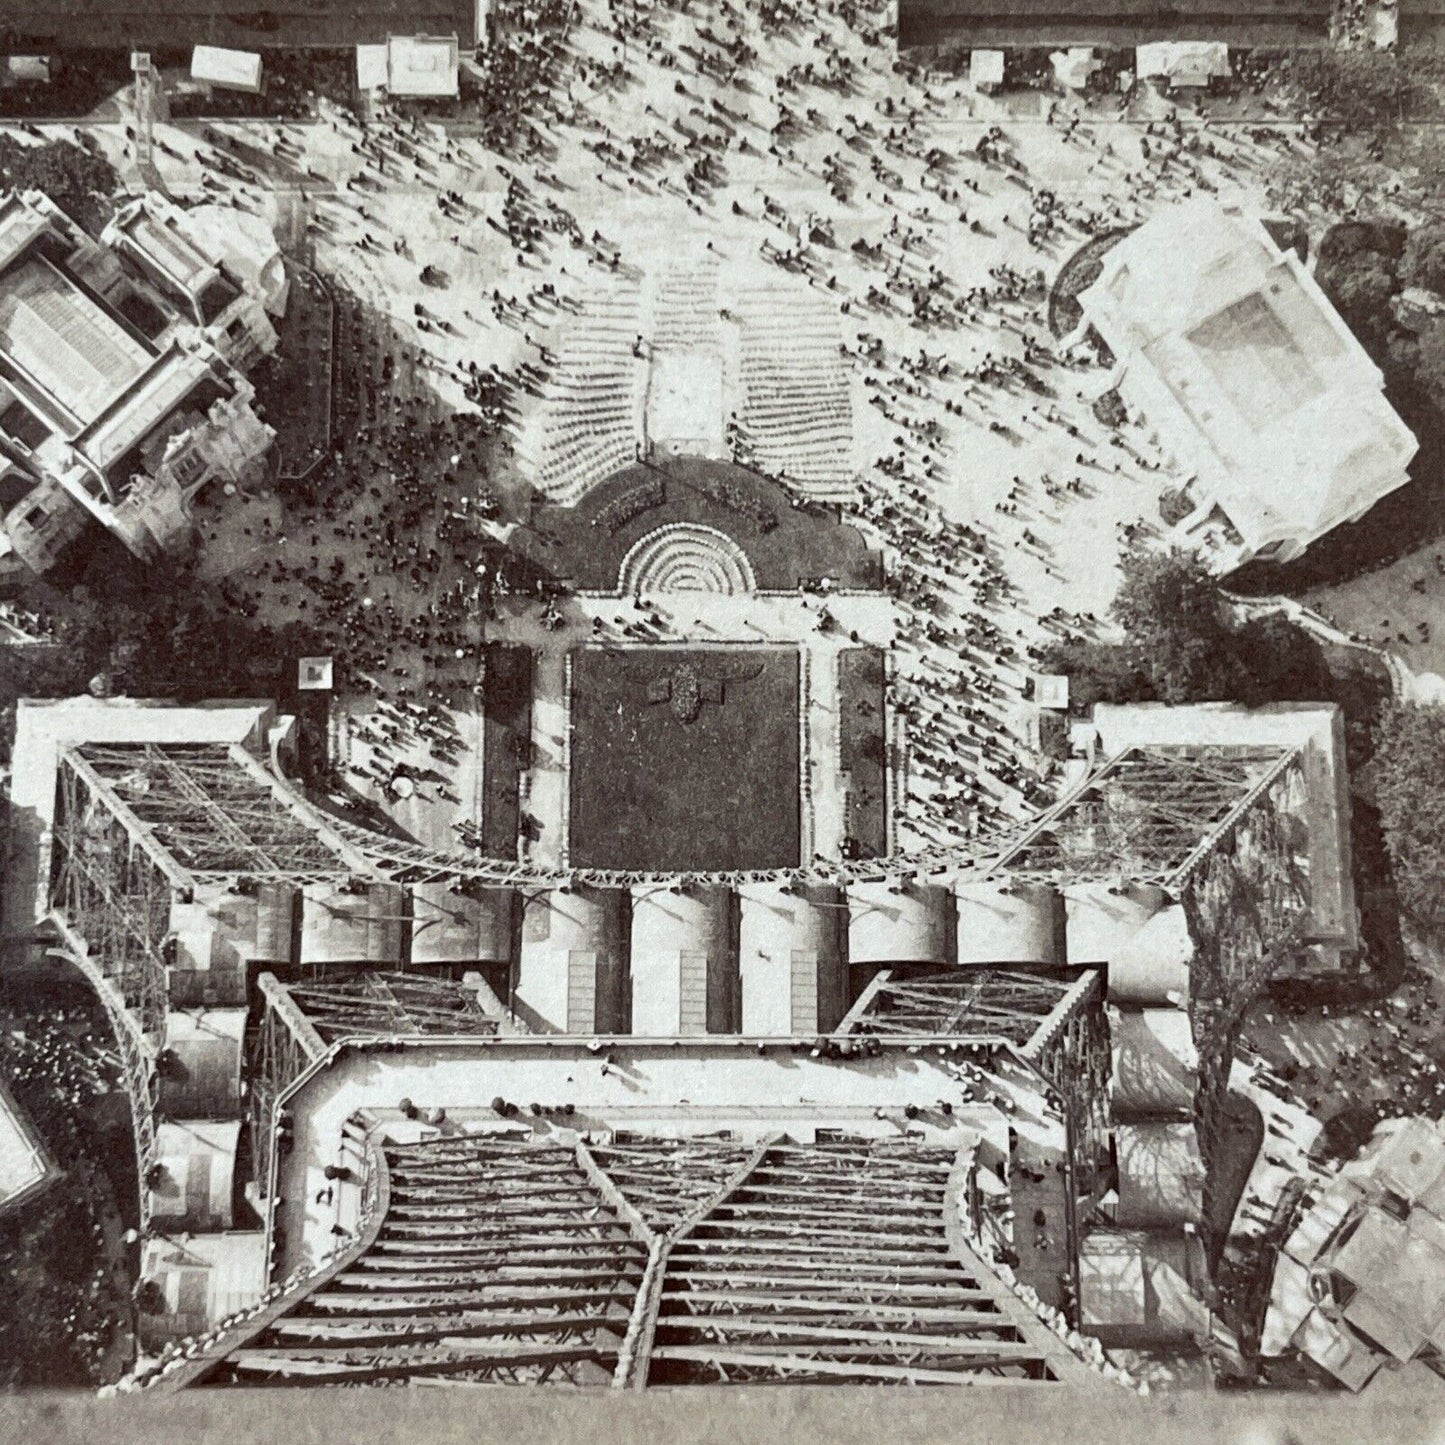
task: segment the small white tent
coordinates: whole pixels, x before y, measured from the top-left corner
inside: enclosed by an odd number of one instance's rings
[[[196,45],[193,51],[191,73],[192,79],[215,87],[240,91],[254,94],[260,92],[262,80],[262,59],[258,53],[212,46]]]

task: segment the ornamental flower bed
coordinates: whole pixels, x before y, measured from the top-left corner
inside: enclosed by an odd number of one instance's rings
[[[654,478],[628,489],[601,508],[591,525],[603,527],[613,535],[637,516],[662,504],[665,500],[665,484],[660,478]]]
[[[672,674],[670,704],[674,716],[683,723],[691,723],[699,716],[702,704],[701,680],[695,668],[688,664],[680,664]]]

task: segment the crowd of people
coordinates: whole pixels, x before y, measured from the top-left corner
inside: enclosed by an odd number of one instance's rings
[[[0,1227],[0,1269],[7,1279],[9,1304],[0,1327],[0,1380],[6,1387],[95,1385],[116,1377],[134,1356],[129,1295],[132,1265],[127,1253],[126,1224],[118,1200],[123,1182],[134,1199],[133,1158],[128,1158],[129,1134],[107,1135],[101,1125],[107,1101],[118,1096],[119,1078],[112,1037],[92,1003],[73,1004],[31,993],[0,1027],[0,1070],[63,1180],[45,1188]]]
[[[1100,422],[1083,398],[1079,370],[1097,358],[1065,352],[1048,328],[1048,276],[1091,235],[1127,230],[1157,201],[1210,189],[1269,154],[1268,144],[1173,113],[1123,140],[1112,132],[1113,103],[1064,97],[1042,117],[1083,184],[1032,174],[1023,141],[1003,122],[980,127],[972,147],[941,144],[968,96],[905,66],[869,76],[887,31],[881,7],[720,4],[697,13],[684,1],[666,7],[504,5],[482,63],[494,103],[481,136],[453,134],[401,112],[327,118],[351,158],[335,186],[312,194],[310,232],[341,306],[334,457],[272,507],[241,500],[258,563],[228,583],[235,605],[312,625],[350,686],[371,686],[400,704],[439,708],[478,690],[486,618],[535,608],[544,628],[562,626],[553,589],[492,539],[502,533],[467,500],[484,485],[503,500],[503,521],[526,520],[528,487],[509,443],[518,420],[548,383],[553,345],[595,274],[628,274],[636,265],[614,198],[675,199],[680,215],[715,220],[718,247],[749,250],[834,297],[848,337],[843,346],[873,417],[858,428],[876,446],[852,514],[889,550],[889,587],[902,612],[891,704],[907,721],[905,840],[943,846],[1029,815],[1048,794],[1047,773],[1013,723],[1041,645],[1093,633],[1091,616],[1037,605],[1032,579],[1042,575],[1047,599],[1065,598],[1075,560],[1057,554],[1078,503],[1160,464],[1124,428]],[[385,199],[393,189],[433,200],[461,253],[501,247],[502,277],[477,291],[451,282],[447,264],[417,261],[416,238]],[[1021,471],[990,512],[965,505],[970,432],[979,428],[1019,448]],[[438,297],[403,314],[384,297],[386,266],[409,262]],[[1053,437],[1070,463],[1027,470],[1029,444]],[[309,172],[303,140],[278,127],[272,148]],[[594,627],[602,641],[638,624],[626,614]],[[578,165],[590,170],[593,196],[579,195]]]

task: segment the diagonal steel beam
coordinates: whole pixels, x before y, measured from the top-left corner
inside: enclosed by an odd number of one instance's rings
[[[642,1389],[646,1387],[669,1256],[673,1246],[685,1238],[748,1180],[782,1136],[774,1133],[760,1142],[741,1165],[726,1179],[712,1195],[698,1204],[651,1247],[648,1264],[626,1335],[620,1350],[612,1383],[615,1388]]]

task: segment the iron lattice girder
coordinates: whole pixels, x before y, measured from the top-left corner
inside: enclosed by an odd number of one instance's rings
[[[125,1008],[133,1013],[142,1035],[158,1041],[164,1032],[167,990],[163,945],[170,928],[172,877],[163,870],[145,843],[109,806],[91,779],[63,765],[59,770],[52,840],[50,903],[78,938],[103,976],[115,984]]]
[[[933,976],[899,977],[885,971],[878,987],[870,992],[865,1010],[849,1012],[850,1031],[892,1035],[969,1037],[992,1043],[1002,1041],[1026,1047],[1078,980],[1078,971],[1068,973],[979,967],[955,968]]]
[[[257,984],[266,1003],[250,1051],[248,1074],[251,1084],[251,1128],[258,1180],[269,1181],[277,1099],[303,1071],[326,1054],[326,1043],[306,1019],[273,974],[263,972]]]
[[[155,1111],[159,1100],[159,1078],[157,1066],[157,1043],[142,1033],[138,1015],[127,1006],[115,981],[106,975],[89,954],[87,944],[62,914],[52,912],[47,920],[59,936],[62,947],[49,951],[75,966],[97,994],[111,1026],[121,1064],[121,1075],[128,1102],[137,1166],[140,1228],[148,1228],[151,1215],[151,1193],[145,1179],[157,1159]]]
[[[553,867],[440,849],[382,835],[341,819],[327,820],[336,837],[368,859],[377,876],[403,882],[471,880],[493,886],[626,888],[682,882],[734,886],[783,880],[799,886],[888,882],[904,874],[974,876],[982,880],[1002,876],[1056,883],[1131,879],[1175,886],[1276,776],[1299,761],[1299,750],[1279,747],[1150,746],[1131,748],[1105,762],[1038,819],[968,841],[877,860],[819,862],[784,870],[684,874]]]
[[[651,1355],[652,1377],[667,1383],[819,1377],[964,1383],[993,1378],[1055,1379],[1083,1369],[1030,1315],[1003,1306],[1004,1289],[980,1259],[959,1259],[965,1248],[950,1218],[950,1189],[957,1163],[954,1150],[887,1141],[804,1145],[777,1142],[674,1252],[660,1294]],[[745,1270],[713,1255],[701,1276],[692,1261],[718,1241],[741,1245],[751,1257]],[[939,1330],[937,1319],[924,1326],[910,1310],[942,1306],[970,1316],[967,1330]],[[820,1263],[815,1250],[832,1242],[847,1264]],[[916,1212],[920,1180],[932,1177],[930,1208]],[[839,1208],[839,1192],[853,1194],[869,1208]],[[754,1196],[759,1187],[788,1189],[785,1203],[775,1195]],[[902,1164],[903,1208],[894,1209]],[[872,1313],[879,1303],[894,1306],[884,1317]]]
[[[1136,747],[1108,761],[1037,821],[969,842],[876,861],[817,863],[795,869],[707,874],[646,873],[552,868],[432,848],[376,832],[318,811],[250,754],[234,744],[88,744],[62,752],[90,769],[158,855],[158,862],[198,878],[271,877],[298,883],[359,875],[399,882],[470,880],[490,885],[555,887],[579,883],[608,888],[679,882],[741,884],[776,880],[847,885],[933,872],[1075,881],[1126,877],[1171,884],[1196,861],[1248,802],[1250,790],[1298,756],[1284,749]]]
[[[466,1147],[444,1140],[429,1171],[407,1170],[417,1154],[413,1147],[394,1151],[389,1207],[372,1247],[390,1245],[384,1277],[366,1270],[366,1252],[304,1299],[281,1328],[227,1357],[226,1369],[239,1380],[359,1381],[457,1375],[476,1380],[604,1382],[610,1375],[627,1318],[623,1311],[642,1275],[646,1252],[591,1185],[569,1151],[559,1146],[504,1141]],[[408,1261],[413,1235],[396,1229],[395,1212],[427,1209],[434,1191],[428,1176],[437,1172],[515,1196],[516,1207],[504,1211],[489,1203],[472,1210],[471,1221],[486,1234],[488,1255],[479,1268],[437,1263],[432,1255]],[[530,1202],[526,1193],[538,1165],[547,1180],[571,1177],[568,1195]],[[404,1332],[376,1323],[378,1305],[387,1318],[400,1313],[410,1324]],[[532,1246],[539,1228],[548,1248],[541,1255]]]
[[[178,866],[197,878],[257,877],[302,882],[348,877],[351,865],[321,835],[313,819],[296,806],[254,758],[228,744],[88,744],[62,752],[61,762],[76,758],[100,777]]]
[[[338,979],[328,976],[318,981],[297,981],[284,986],[291,1000],[327,1044],[344,1037],[451,1035],[495,1035],[497,1021],[483,1012],[475,990],[464,983],[422,975],[388,971],[366,971]]]
[[[890,1138],[797,1144],[775,1136],[749,1148],[727,1139],[626,1139],[571,1149],[527,1135],[472,1135],[385,1146],[385,1208],[352,1252],[207,1356],[187,1375],[237,1383],[357,1383],[451,1376],[469,1380],[633,1384],[808,1378],[965,1383],[1063,1379],[1092,1384],[1098,1381],[962,1241],[957,1211],[962,1172],[955,1149]],[[444,1186],[446,1212],[461,1211],[479,1242],[459,1255],[422,1216]]]
[[[1226,830],[1282,770],[1298,761],[1298,750],[1282,748],[1140,747],[1129,749],[1113,757],[1028,828],[1015,845],[1001,856],[998,865],[1011,873],[1043,877],[1126,876],[1169,884]]]

